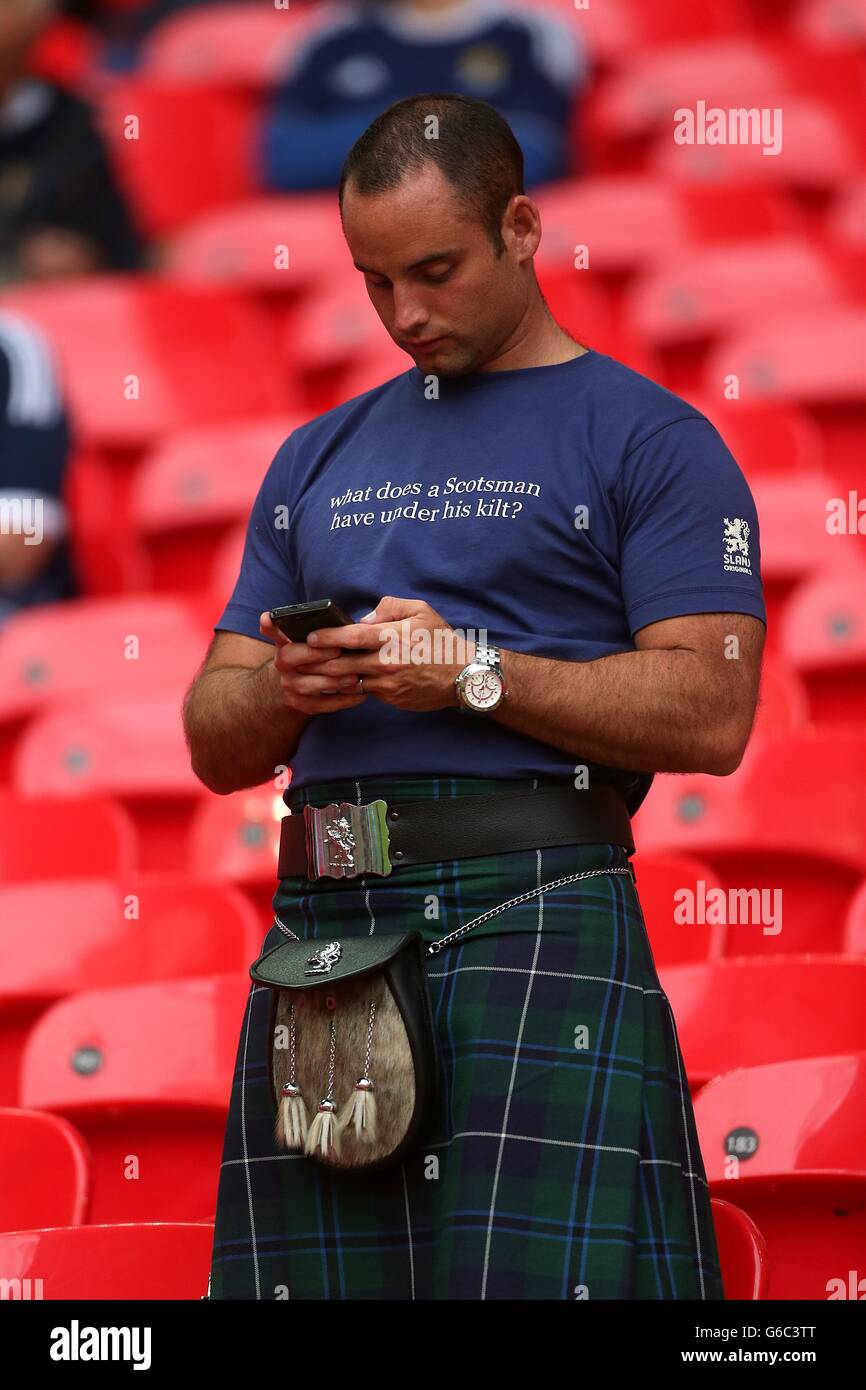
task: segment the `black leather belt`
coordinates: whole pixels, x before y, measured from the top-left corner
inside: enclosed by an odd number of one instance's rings
[[[360,805],[344,802],[318,807],[307,805],[282,819],[278,869],[279,879],[291,876],[346,878],[362,875],[389,875],[394,868],[551,846],[590,843],[619,844],[634,853],[629,813],[621,793],[609,785],[579,790],[564,786],[492,795],[447,798],[399,803],[380,799]]]

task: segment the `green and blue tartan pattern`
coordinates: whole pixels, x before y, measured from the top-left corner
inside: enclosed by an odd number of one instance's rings
[[[377,1174],[333,1174],[304,1156],[276,1148],[268,1070],[271,989],[252,985],[241,1027],[220,1175],[211,1274],[212,1299],[424,1300],[722,1299],[724,1295],[707,1183],[673,1014],[656,973],[636,890],[630,876],[605,874],[544,892],[496,916],[426,961],[443,1077],[435,1126],[415,1153]],[[297,937],[314,942],[359,933],[419,930],[432,942],[505,900],[577,871],[628,865],[623,847],[580,844],[398,868],[389,876],[333,880],[283,879],[274,897],[274,909]],[[531,788],[537,781],[404,777],[312,786],[288,793],[293,812],[309,802],[425,799]],[[263,944],[286,939],[275,924]]]

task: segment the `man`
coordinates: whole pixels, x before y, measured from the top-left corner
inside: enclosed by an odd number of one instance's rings
[[[44,279],[108,270],[133,270],[143,264],[141,243],[113,175],[102,138],[95,127],[90,109],[78,98],[51,83],[26,74],[28,53],[55,11],[55,0],[4,0],[0,10],[0,281]]]
[[[419,91],[443,89],[488,101],[507,119],[523,151],[527,187],[564,177],[576,168],[571,148],[574,108],[586,80],[587,63],[574,29],[551,10],[493,0],[338,0],[322,8],[321,22],[293,52],[291,66],[276,93],[263,130],[262,149],[264,181],[273,189],[290,190],[336,187],[347,150],[372,119],[390,103]]]
[[[253,988],[243,1026],[221,1173],[212,1273],[215,1298],[718,1298],[723,1296],[706,1182],[674,1022],[659,984],[629,867],[629,821],[657,770],[730,774],[740,763],[754,716],[764,629],[755,508],[743,477],[712,425],[686,402],[565,334],[550,316],[532,270],[541,230],[537,207],[522,191],[522,154],[507,125],[485,102],[425,93],[385,110],[349,152],[339,189],[346,242],[388,333],[415,359],[415,368],[297,429],[277,453],[254,504],[240,577],[184,711],[194,770],[211,789],[226,794],[292,767],[291,810],[384,799],[394,812],[391,847],[409,844],[399,824],[408,815],[422,849],[386,874],[334,878],[287,854],[266,946],[277,945],[284,925],[303,939],[417,928],[431,943],[493,908],[504,908],[434,959],[428,975],[445,1081],[433,1135],[388,1176],[349,1179],[275,1147],[267,1071],[268,989]],[[277,604],[333,598],[355,622],[293,644],[274,628],[266,611]],[[423,821],[444,797],[460,843]]]
[[[0,310],[0,627],[15,613],[28,606],[74,597],[76,586],[70,546],[69,519],[65,498],[71,444],[69,427],[54,362],[48,344],[37,327],[19,315]]]

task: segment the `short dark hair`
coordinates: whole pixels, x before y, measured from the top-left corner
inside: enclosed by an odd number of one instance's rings
[[[522,151],[508,123],[489,103],[452,93],[420,93],[393,103],[374,120],[350,148],[342,169],[339,188],[340,208],[349,178],[361,194],[367,197],[395,189],[408,173],[419,171],[428,163],[435,163],[486,231],[498,256],[505,249],[501,234],[502,217],[511,198],[524,192],[524,164]],[[432,116],[438,121],[437,139],[427,135],[427,120]]]

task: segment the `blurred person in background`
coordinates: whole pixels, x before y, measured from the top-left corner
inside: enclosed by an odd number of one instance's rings
[[[276,94],[263,131],[262,152],[264,180],[274,191],[334,187],[348,149],[376,115],[395,101],[431,88],[487,100],[507,119],[523,151],[527,187],[572,174],[569,148],[574,106],[586,81],[587,63],[574,31],[551,12],[489,0],[349,0],[321,6],[321,26],[296,49],[290,71]]]
[[[63,499],[70,448],[70,430],[52,357],[41,332],[19,315],[0,309],[0,628],[14,612],[31,605],[74,597],[76,586],[69,548],[67,509]]]
[[[104,44],[99,61],[106,69],[119,71],[133,68],[137,65],[140,45],[160,23],[179,11],[191,8],[213,8],[220,0],[61,0],[62,12],[73,18],[85,21]],[[245,0],[250,6],[262,0]],[[296,0],[292,0],[292,8],[295,9]],[[264,0],[270,5],[274,0]]]
[[[142,245],[112,172],[106,149],[86,103],[54,83],[27,74],[27,56],[56,11],[55,0],[2,0],[0,7],[0,282],[49,278],[100,271],[137,270],[142,264]]]

